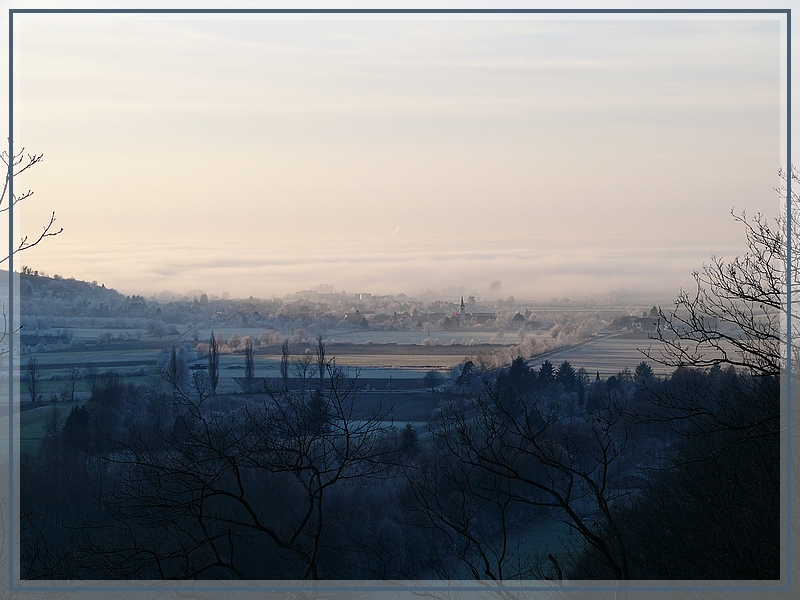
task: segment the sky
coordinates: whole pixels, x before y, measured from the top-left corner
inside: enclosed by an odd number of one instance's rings
[[[15,143],[44,156],[44,161],[18,179],[16,189],[36,192],[19,207],[19,230],[32,236],[54,211],[65,232],[18,257],[17,265],[101,283],[127,294],[198,290],[219,295],[270,297],[327,284],[347,293],[414,294],[423,291],[532,299],[601,297],[623,289],[641,298],[668,299],[692,284],[691,273],[713,256],[732,256],[744,252],[744,232],[729,211],[778,215],[781,156],[781,29],[776,19],[324,18],[154,18],[21,15],[15,18]]]

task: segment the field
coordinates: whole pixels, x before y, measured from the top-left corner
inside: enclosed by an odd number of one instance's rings
[[[422,426],[438,401],[438,394],[425,390],[421,380],[428,371],[435,370],[446,376],[452,368],[468,360],[474,360],[479,352],[488,353],[502,346],[495,344],[416,345],[399,343],[350,343],[330,342],[326,345],[327,357],[333,358],[346,376],[358,378],[360,391],[356,408],[356,418],[363,418],[379,405],[385,410],[391,408],[395,424],[404,425],[407,421]],[[181,340],[145,340],[106,345],[96,344],[26,355],[20,360],[23,373],[28,359],[35,357],[41,369],[41,392],[45,406],[20,413],[20,451],[34,451],[44,434],[47,420],[51,418],[50,399],[64,388],[66,373],[72,367],[96,367],[99,372],[117,371],[125,382],[139,384],[161,380],[160,356],[174,345],[183,345]],[[653,344],[645,335],[617,335],[597,336],[581,344],[561,349],[530,359],[531,366],[537,368],[545,358],[557,365],[567,359],[576,369],[583,367],[592,375],[599,372],[602,378],[613,375],[627,367],[630,371],[644,358],[639,350]],[[243,355],[238,353],[220,356],[220,393],[241,393],[244,364]],[[257,349],[255,356],[255,376],[273,383],[280,378],[280,348]],[[84,402],[89,396],[88,383],[85,379],[78,383],[76,399]],[[314,350],[305,345],[291,348],[293,361]],[[666,375],[671,369],[650,362],[656,374]],[[63,422],[69,407],[59,402],[56,409]],[[196,369],[205,369],[205,360],[199,356],[190,366]],[[29,402],[24,382],[21,386],[21,403]],[[6,416],[0,426],[3,430],[1,442],[7,438]],[[298,374],[293,366],[290,370],[290,378],[295,380]],[[146,373],[131,374],[144,365]]]
[[[421,345],[427,343],[440,345],[457,344],[463,345],[476,344],[504,344],[519,343],[519,338],[516,331],[508,331],[501,334],[494,331],[451,331],[431,329],[432,330],[396,331],[352,331],[328,331],[324,337],[329,344],[374,344],[378,345],[393,343],[404,345]],[[242,337],[249,335],[257,339],[264,329],[258,328],[213,328],[214,335],[226,339],[237,332]],[[199,340],[209,340],[212,328],[202,328],[197,331]],[[537,335],[528,331],[527,336]]]
[[[327,358],[335,358],[336,364],[352,376],[358,369],[361,377],[369,379],[389,379],[420,378],[429,370],[447,371],[467,360],[475,360],[478,353],[489,353],[503,346],[498,344],[468,344],[426,345],[389,342],[383,343],[350,343],[326,341]],[[70,368],[95,366],[100,371],[115,370],[127,380],[143,380],[146,376],[128,374],[143,365],[150,375],[160,374],[159,358],[172,347],[188,344],[180,340],[153,340],[113,344],[97,344],[59,349],[22,356],[18,364],[23,371],[30,358],[35,358],[41,368],[45,394],[54,393],[61,387],[63,379]],[[645,335],[615,334],[594,337],[583,343],[531,358],[529,363],[536,368],[545,358],[556,364],[568,359],[576,369],[582,367],[591,373],[599,372],[601,376],[609,376],[627,368],[632,370],[644,357],[639,350],[654,345]],[[275,378],[280,376],[280,347],[256,349],[254,363],[257,377]],[[240,378],[244,367],[243,353],[220,355],[220,374],[223,379]],[[293,361],[314,351],[313,345],[290,346]],[[200,356],[191,361],[190,368],[205,368],[205,360]],[[655,373],[667,374],[669,369],[652,363]],[[82,393],[87,391],[85,381],[79,388]],[[290,376],[295,376],[293,368]]]
[[[646,359],[641,350],[646,350],[651,347],[655,350],[658,346],[657,342],[642,334],[619,334],[596,337],[585,343],[557,350],[531,360],[532,364],[537,365],[546,358],[556,365],[564,361],[568,361],[577,369],[582,367],[591,374],[599,373],[601,377],[608,377],[616,374],[626,368],[633,371],[637,364],[644,360],[648,362],[656,375],[663,376],[671,373],[673,369]]]

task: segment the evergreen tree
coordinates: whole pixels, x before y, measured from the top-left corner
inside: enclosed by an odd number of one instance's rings
[[[542,385],[547,386],[555,380],[555,376],[554,369],[552,364],[549,360],[545,360],[541,365],[538,373],[538,377]]]
[[[567,360],[561,363],[556,371],[555,377],[557,382],[563,385],[564,389],[567,391],[573,391],[577,382],[575,370]]]
[[[217,341],[212,330],[209,344],[208,367],[209,380],[210,380],[212,393],[216,392],[219,379],[219,350]]]
[[[415,457],[420,452],[421,448],[418,433],[411,423],[407,423],[400,434],[399,447],[401,454],[410,458]]]

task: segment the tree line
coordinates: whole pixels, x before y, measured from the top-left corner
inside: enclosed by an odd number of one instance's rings
[[[642,363],[634,375],[584,381],[567,362],[554,370],[547,362],[536,371],[521,357],[499,373],[472,372],[484,388],[480,394],[448,393],[424,430],[393,426],[389,412],[377,409],[368,419],[354,419],[353,407],[358,388],[325,356],[323,376],[303,390],[270,389],[248,396],[216,395],[205,380],[187,388],[130,385],[113,378],[102,379],[85,406],[74,408],[63,424],[53,419],[37,454],[23,459],[21,480],[23,577],[53,579],[393,579],[468,578],[495,580],[522,578],[634,579],[663,578],[776,578],[779,560],[778,380],[718,366],[708,370],[679,367],[669,378],[657,379]],[[524,542],[544,520],[565,522],[580,542],[568,551],[531,552]]]

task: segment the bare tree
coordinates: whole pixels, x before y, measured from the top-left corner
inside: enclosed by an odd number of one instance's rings
[[[297,358],[294,362],[294,368],[296,376],[300,381],[301,391],[301,395],[305,395],[307,388],[307,383],[310,378],[314,376],[312,364],[314,360],[310,353],[305,353]]]
[[[245,378],[248,385],[252,384],[254,377],[254,342],[252,336],[248,336],[243,339],[244,344],[245,360]]]
[[[97,392],[99,388],[99,383],[100,376],[98,368],[93,365],[91,365],[86,368],[86,381],[89,388],[90,396],[94,396]]]
[[[621,398],[610,392],[584,416],[564,420],[555,404],[547,408],[503,396],[488,388],[486,394],[468,402],[459,401],[447,405],[432,423],[431,434],[437,453],[444,457],[445,469],[434,476],[444,480],[447,485],[436,493],[429,474],[420,480],[410,479],[410,488],[418,510],[425,513],[433,526],[459,539],[464,549],[457,558],[468,566],[474,577],[493,579],[512,575],[511,562],[520,560],[519,554],[505,554],[506,545],[489,552],[490,545],[509,540],[519,525],[511,517],[527,509],[549,512],[562,519],[601,555],[615,578],[621,580],[629,578],[627,553],[612,509],[613,503],[622,501],[630,493],[620,482],[627,467],[625,453],[629,441]],[[501,519],[493,537],[479,544],[475,525],[481,521],[476,506],[490,506],[495,519]],[[517,576],[533,568],[534,564],[527,564]]]
[[[30,357],[25,366],[24,380],[27,392],[29,393],[31,403],[36,403],[40,401],[41,397],[41,368],[38,359],[35,357]]]
[[[430,389],[430,391],[434,391],[437,387],[443,383],[444,377],[438,371],[434,370],[430,370],[422,377],[422,382],[425,387]]]
[[[65,401],[74,402],[78,384],[81,379],[81,369],[78,367],[72,367],[67,372],[67,378],[62,391]]]
[[[643,350],[646,356],[667,366],[703,368],[728,366],[746,372],[750,377],[742,380],[746,389],[721,392],[707,382],[700,382],[689,395],[660,391],[651,398],[661,409],[660,421],[683,436],[706,437],[726,432],[735,434],[725,441],[725,447],[757,438],[777,444],[780,418],[780,374],[786,363],[787,339],[792,340],[793,367],[799,367],[796,322],[792,332],[785,331],[787,285],[796,294],[800,289],[800,274],[786,262],[789,258],[794,266],[800,259],[797,237],[800,197],[793,190],[791,199],[792,219],[789,227],[784,214],[773,223],[760,214],[750,219],[744,214],[731,214],[744,228],[748,251],[729,260],[712,256],[712,261],[694,274],[697,289],[691,294],[681,291],[671,310],[658,309],[659,321],[657,331],[652,337],[662,344],[661,348]],[[795,168],[790,173],[778,172],[785,182],[790,177],[793,183],[800,185],[800,175]],[[792,234],[792,256],[787,258],[787,237]],[[786,200],[786,186],[775,190]]]
[[[800,276],[797,269],[787,269],[786,218],[779,218],[774,224],[761,214],[749,219],[745,213],[732,213],[733,218],[745,228],[747,250],[743,255],[728,259],[715,257],[699,271],[693,273],[696,285],[693,291],[681,291],[670,310],[659,309],[659,319],[656,332],[652,337],[661,343],[660,348],[643,351],[646,356],[662,364],[678,367],[683,366],[706,367],[718,364],[744,368],[754,375],[779,375],[785,360],[784,348],[786,337],[781,324],[785,314],[787,285],[791,285],[795,292],[800,291]],[[795,240],[800,209],[800,197],[792,191],[793,264],[798,265],[800,250]],[[791,180],[800,186],[800,173],[792,168]],[[785,197],[786,189],[782,187],[777,190]],[[781,171],[780,176],[786,181],[787,174]]]
[[[23,147],[18,153],[11,157],[7,151],[0,152],[0,157],[7,168],[3,187],[0,193],[0,213],[6,212],[18,203],[32,196],[34,192],[30,189],[19,195],[15,194],[9,200],[8,196],[12,178],[17,176],[44,160],[42,154],[26,154]],[[36,237],[30,240],[27,235],[22,237],[19,244],[12,254],[14,254],[35,246],[47,237],[52,237],[61,233],[63,228],[55,229],[55,212],[53,212],[48,223],[44,226],[42,232]],[[3,325],[0,334],[0,356],[4,356],[9,350],[5,345],[8,338],[8,321],[5,304],[2,308]],[[0,258],[0,265],[8,260],[11,255],[7,255]]]
[[[537,557],[523,552],[521,547],[520,524],[532,520],[534,514],[529,507],[513,501],[512,481],[502,474],[471,464],[455,455],[444,437],[434,438],[435,449],[406,472],[408,483],[403,495],[406,512],[422,527],[437,533],[430,538],[426,551],[428,567],[441,579],[460,579],[464,569],[476,580],[501,582],[506,579],[527,579],[536,577],[539,573],[540,562]],[[499,591],[499,597],[515,598],[515,594]]]
[[[15,194],[9,199],[8,196],[11,178],[19,175],[43,160],[43,154],[26,154],[23,148],[11,158],[7,150],[0,153],[0,157],[7,168],[5,180],[0,197],[0,213],[7,211],[13,206],[35,194],[31,189],[19,194]],[[52,237],[61,233],[63,228],[55,229],[55,212],[53,212],[48,222],[43,228],[41,233],[33,238],[26,235],[22,237],[20,242],[15,250],[14,254],[35,246],[47,237]],[[0,264],[8,260],[10,256],[0,257]]]
[[[655,383],[647,370],[637,370],[638,382],[647,392],[647,401],[654,409],[636,418],[644,424],[656,425],[672,435],[671,445],[640,500],[622,515],[624,529],[638,547],[631,555],[648,558],[638,566],[652,577],[716,578],[776,578],[780,576],[780,508],[782,469],[780,462],[781,422],[780,381],[788,350],[794,355],[792,366],[797,367],[796,325],[787,333],[787,291],[800,291],[800,280],[795,266],[800,255],[797,243],[797,223],[800,199],[794,191],[789,200],[793,216],[788,224],[785,215],[772,223],[762,215],[731,214],[745,230],[747,252],[730,259],[716,257],[693,274],[696,288],[691,292],[681,291],[670,310],[659,309],[657,331],[652,337],[662,345],[642,351],[650,359],[676,369],[667,382]],[[781,171],[782,178],[800,184],[798,172],[793,168],[789,175]],[[787,256],[787,238],[792,241],[792,254]],[[777,190],[786,201],[786,187]]]
[[[8,326],[8,316],[6,311],[6,307],[4,304],[0,307],[0,311],[2,314],[2,329],[0,332],[0,356],[4,356],[8,352],[8,348],[5,345],[7,339],[9,335]]]
[[[273,578],[313,579],[335,576],[326,566],[325,556],[335,555],[342,541],[328,530],[356,517],[330,501],[338,489],[375,477],[382,477],[388,468],[381,456],[390,452],[382,442],[385,415],[376,413],[365,419],[354,420],[355,382],[343,380],[335,370],[328,370],[330,384],[324,392],[330,418],[326,427],[316,427],[307,402],[297,394],[269,392],[261,401],[253,399],[235,415],[215,410],[202,391],[191,396],[175,387],[175,423],[164,439],[164,452],[134,437],[123,449],[102,459],[118,474],[106,505],[115,522],[104,531],[114,532],[114,544],[99,531],[96,540],[82,549],[84,568],[97,573],[142,577],[174,578],[245,577],[266,573]]]

